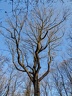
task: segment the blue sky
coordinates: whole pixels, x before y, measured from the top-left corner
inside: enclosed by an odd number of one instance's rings
[[[65,28],[64,32],[65,30],[65,35],[63,39],[62,38],[62,43],[59,49],[61,50],[57,51],[57,53],[56,62],[57,62],[61,63],[58,61],[61,61],[64,59],[68,58],[67,49],[68,51],[68,45],[67,34],[69,34],[69,32],[71,29],[70,24],[72,21],[71,20],[71,16],[70,15],[67,19],[67,21],[63,24],[65,24]],[[8,3],[6,2],[1,1],[0,4],[0,23],[1,21],[4,25],[5,26],[6,26],[4,22],[6,18],[6,14],[5,11],[7,11],[10,15],[12,8],[11,10],[12,6],[10,4],[6,4]],[[56,12],[58,11],[62,12],[64,8],[66,10],[70,9],[71,12],[72,10],[72,3],[70,2],[66,2],[69,0],[65,0],[65,3],[61,3],[61,2],[54,3],[53,7],[56,8],[55,11]],[[5,45],[3,36],[1,34],[0,37],[0,54],[4,54],[5,56],[9,56],[10,54],[7,50],[7,46]],[[54,0],[56,1],[58,0]],[[63,56],[63,59],[62,58]]]
[[[7,11],[8,13],[9,14],[10,14],[12,9],[10,8],[12,8],[11,4],[10,4],[6,2],[3,1],[5,0],[1,0],[0,3],[0,24],[1,22],[6,26],[4,22],[5,18],[6,20],[6,15],[8,15],[4,12]],[[58,2],[53,3],[53,7],[54,7],[56,11],[54,12],[58,11],[62,12],[64,10],[62,9],[67,10],[69,10],[67,9],[72,10],[72,6],[71,8],[72,2],[68,0],[63,0],[66,2],[63,3],[58,0],[54,0]],[[58,55],[57,58],[62,58],[60,57],[64,55],[66,58],[67,56],[66,52],[67,54],[66,49],[67,51],[67,43],[68,45],[67,41],[69,40],[65,39],[67,38],[65,34],[65,38],[64,37],[62,41],[63,45],[62,43],[59,53],[58,51]],[[7,48],[3,41],[4,41],[4,40],[3,36],[0,36],[0,54],[5,54],[6,55],[10,53],[7,51],[6,52]],[[68,32],[70,29],[71,18],[70,16],[65,24],[65,29],[67,29],[63,31],[67,31],[64,33],[68,34],[70,32]],[[69,1],[69,2],[68,3],[68,1]],[[64,43],[63,44],[63,42],[64,42]],[[60,60],[61,60],[62,59],[60,59]]]

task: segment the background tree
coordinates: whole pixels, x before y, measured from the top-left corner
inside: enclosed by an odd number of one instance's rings
[[[68,61],[63,61],[62,63],[57,66],[56,70],[55,70],[51,73],[53,80],[52,78],[52,82],[54,82],[53,87],[52,85],[52,89],[54,86],[55,92],[55,94],[58,96],[65,96],[63,95],[67,96],[71,96],[72,94],[72,80],[71,82],[72,78],[72,77],[71,73],[72,75],[71,69],[72,71],[71,63],[72,61],[70,60],[66,60]],[[51,85],[50,84],[50,86],[51,86]]]
[[[54,10],[50,8],[47,8],[47,4],[46,6],[45,3],[41,2],[43,3],[40,2],[40,6],[34,7],[29,13],[28,12],[29,16],[28,18],[27,11],[25,10],[21,10],[15,9],[11,18],[9,16],[7,20],[6,19],[7,24],[7,28],[6,26],[0,26],[5,29],[6,29],[6,32],[2,32],[2,33],[6,38],[7,36],[7,44],[12,57],[12,62],[17,70],[22,72],[26,72],[34,86],[34,96],[40,96],[40,81],[50,72],[50,68],[52,61],[54,58],[53,56],[56,49],[59,45],[60,40],[63,36],[64,35],[60,30],[63,25],[61,27],[61,25],[66,19],[65,13],[61,18],[60,20],[59,15],[60,14],[55,15],[54,12]],[[42,76],[39,76],[40,73],[43,68],[44,68],[44,64],[47,69],[43,72]]]

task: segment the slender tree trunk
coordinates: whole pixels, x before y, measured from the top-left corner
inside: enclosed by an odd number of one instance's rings
[[[34,83],[33,81],[34,89],[34,96],[40,96],[40,86],[39,88],[40,84],[39,86],[38,74],[35,78]]]
[[[30,95],[31,93],[31,80],[29,80],[29,82],[27,83],[29,83],[26,89],[25,95],[23,96],[32,96]]]

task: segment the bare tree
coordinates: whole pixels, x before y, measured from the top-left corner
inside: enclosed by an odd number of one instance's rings
[[[60,70],[58,69],[59,72],[61,76],[63,82],[63,87],[64,87],[65,92],[66,96],[72,95],[72,75],[71,74],[72,74],[71,70],[72,71],[72,67],[71,67],[72,59],[69,59],[69,60],[63,62],[63,64],[61,66]],[[63,73],[61,72],[63,70],[65,71]],[[65,73],[64,75],[63,73]],[[67,75],[65,76],[65,74]],[[66,77],[66,80],[65,80]],[[60,71],[61,70],[61,71]]]
[[[48,95],[52,96],[52,92],[50,83],[49,82],[49,78],[48,77],[44,79],[43,80],[40,85],[41,87],[41,96],[50,96]]]
[[[7,44],[9,49],[11,53],[12,58],[12,62],[17,70],[22,72],[26,72],[27,74],[34,86],[34,96],[40,96],[40,82],[43,78],[47,76],[50,71],[50,66],[54,57],[53,58],[53,54],[55,50],[60,43],[59,43],[61,38],[62,38],[64,34],[62,33],[60,29],[61,29],[61,24],[66,20],[66,16],[64,14],[63,16],[61,20],[60,21],[59,14],[57,14],[54,19],[54,14],[52,9],[45,8],[47,7],[42,3],[37,9],[37,7],[33,10],[31,11],[30,15],[31,16],[27,18],[27,14],[23,14],[22,11],[15,10],[13,13],[13,15],[11,19],[9,16],[7,20],[6,20],[8,27],[0,26],[5,29],[7,30],[6,34],[2,33],[6,38],[7,36]],[[46,68],[47,68],[41,76],[39,76],[40,70],[43,69],[44,65],[45,63]]]
[[[25,94],[24,92],[25,96],[32,96],[30,95],[31,93],[31,87],[32,83],[31,85],[31,80],[27,80],[26,85]]]
[[[51,82],[54,82],[54,86],[53,84],[55,91],[56,89],[55,93],[58,95],[56,96],[65,96],[63,95],[67,96],[71,96],[72,94],[72,79],[71,72],[72,74],[71,69],[72,71],[71,63],[72,61],[70,60],[64,60],[62,63],[57,66],[56,71],[55,69],[52,73],[53,79],[52,78],[53,81]]]
[[[5,56],[1,55],[0,56],[0,95],[2,96],[4,94],[5,90],[6,81],[7,79],[5,75],[7,73],[2,69],[4,69],[4,65],[7,61],[7,58]]]

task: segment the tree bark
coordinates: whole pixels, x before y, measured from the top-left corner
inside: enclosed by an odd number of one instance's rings
[[[33,83],[34,87],[34,96],[40,96],[40,86],[38,78],[38,74],[37,74]]]

